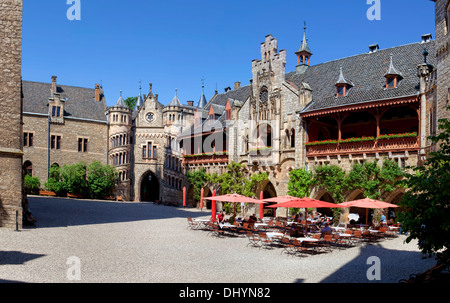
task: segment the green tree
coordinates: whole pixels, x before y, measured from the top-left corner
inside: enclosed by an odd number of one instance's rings
[[[102,199],[114,189],[117,175],[115,168],[109,165],[103,165],[97,161],[90,164],[87,168],[87,184],[89,191],[90,197],[97,199]]]
[[[439,122],[439,128],[442,132],[439,135],[428,138],[440,148],[436,151],[430,153],[423,166],[415,167],[412,173],[406,174],[403,185],[408,188],[401,203],[403,210],[398,217],[402,227],[402,231],[409,233],[406,241],[409,243],[414,239],[419,240],[420,248],[423,253],[436,253],[443,249],[442,253],[448,260],[450,240],[450,126],[450,120],[442,118]],[[446,110],[450,110],[449,106]]]
[[[133,110],[135,106],[138,99],[138,97],[128,97],[128,98],[124,100],[124,102],[128,108],[131,108],[129,109]]]
[[[339,203],[344,202],[344,193],[347,189],[348,185],[345,171],[340,167],[336,165],[325,165],[323,166],[316,166],[314,174],[315,184],[320,187],[326,189],[330,193],[333,198],[335,203]]]
[[[25,192],[28,194],[39,194],[40,185],[41,185],[39,178],[35,177],[33,177],[27,174],[24,178],[24,184]]]
[[[288,190],[287,194],[291,196],[302,198],[305,197],[310,197],[311,191],[315,184],[314,176],[312,172],[301,168],[302,169],[295,169],[290,171],[289,174]]]
[[[398,182],[403,176],[403,172],[395,161],[391,160],[388,158],[384,158],[382,165],[379,166],[376,159],[371,162],[367,162],[363,164],[356,163],[353,166],[347,177],[346,183],[348,187],[348,190],[360,189],[363,193],[364,196],[374,199],[380,199],[385,194],[393,191],[398,188]]]
[[[82,162],[77,164],[69,165],[64,165],[61,170],[61,175],[60,173],[61,178],[62,186],[65,191],[72,194],[78,194],[87,195],[89,192],[87,181],[87,175],[86,173],[87,167],[86,163]]]
[[[56,193],[56,195],[60,196],[64,196],[66,193],[62,182],[61,181],[61,171],[60,167],[56,165],[52,165],[50,169],[49,176],[46,183],[45,182],[44,187],[48,190]]]
[[[204,168],[201,169],[196,171],[188,171],[187,175],[187,179],[189,183],[193,188],[194,197],[193,197],[195,201],[200,201],[201,197],[201,189],[206,186],[206,185],[208,181],[208,176]]]

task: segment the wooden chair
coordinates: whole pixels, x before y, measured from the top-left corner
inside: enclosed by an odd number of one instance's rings
[[[191,217],[187,217],[188,223],[188,227],[186,228],[193,230],[198,229],[199,227],[199,226],[198,222],[195,222]]]
[[[246,246],[251,245],[254,247],[261,247],[261,243],[259,237],[255,235],[252,231],[248,230],[247,231],[247,235],[249,242]]]
[[[259,232],[259,237],[263,247],[266,248],[272,248],[273,242],[270,238],[268,238],[265,232],[261,232],[260,234]]]
[[[224,235],[224,231],[221,229],[219,227],[218,223],[212,222],[211,223],[212,233],[215,235],[220,237],[220,236]]]
[[[283,250],[282,248],[281,254],[283,254],[283,252],[286,252],[290,254],[295,253],[295,247],[294,245],[288,237],[282,237],[281,241]]]
[[[292,243],[294,247],[294,250],[301,255],[307,254],[311,254],[312,253],[310,249],[309,249],[305,246],[298,240],[293,238]]]

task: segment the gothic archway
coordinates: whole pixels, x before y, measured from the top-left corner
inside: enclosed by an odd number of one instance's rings
[[[151,202],[155,202],[159,200],[160,200],[160,184],[158,179],[156,175],[151,171],[150,171],[145,174],[144,175],[141,181],[140,190],[140,200],[142,201]]]

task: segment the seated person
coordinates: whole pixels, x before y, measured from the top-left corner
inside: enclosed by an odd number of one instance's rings
[[[257,222],[257,219],[255,214],[254,214],[250,216],[248,221],[249,223],[253,223]]]
[[[224,211],[219,211],[221,212],[217,215],[218,221],[219,223],[223,223],[225,218],[225,216],[223,212]]]
[[[328,223],[325,223],[325,224],[321,231],[322,234],[330,234],[332,233],[331,228],[330,228]]]

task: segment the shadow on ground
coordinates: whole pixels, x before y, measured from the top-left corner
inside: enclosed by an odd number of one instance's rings
[[[358,256],[339,268],[339,269],[321,281],[321,283],[396,283],[403,279],[407,279],[411,275],[419,272],[411,272],[411,268],[420,268],[419,262],[422,262],[424,271],[436,263],[434,259],[421,260],[422,255],[420,252],[388,249],[382,246],[380,242],[359,247],[360,251]]]
[[[33,254],[25,253],[18,251],[0,251],[0,265],[21,265],[29,261],[45,256],[46,255],[38,254]]]
[[[186,210],[181,207],[158,205],[151,203],[128,203],[107,201],[87,200],[80,200],[65,198],[52,198],[33,196],[28,198],[31,212],[37,220],[35,228],[46,228],[76,226],[83,225],[128,222],[171,218],[204,217],[211,213],[207,210],[200,212]]]

